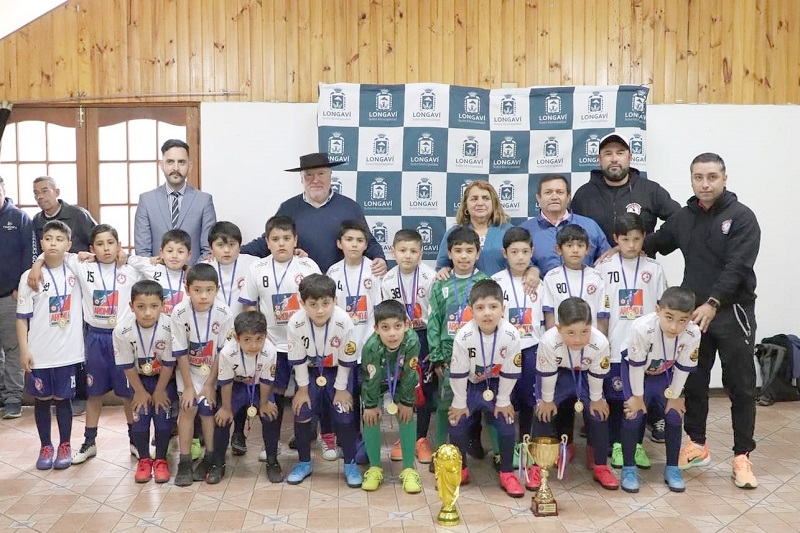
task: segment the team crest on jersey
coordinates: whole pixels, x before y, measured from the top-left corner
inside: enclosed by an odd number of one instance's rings
[[[270,377],[274,379],[276,376],[277,368],[276,364],[272,364],[270,367],[269,371],[270,373]]]
[[[41,379],[37,377],[35,378],[34,379],[34,387],[36,390],[41,392],[43,389],[43,383]]]
[[[643,271],[641,277],[643,282],[648,284],[651,279],[652,275],[650,272],[646,271]]]
[[[522,356],[521,352],[515,355],[513,361],[515,366],[519,368],[523,367],[522,366]]]
[[[538,299],[538,292],[534,292],[530,297],[531,297],[531,302],[535,303]]]
[[[377,370],[374,364],[368,364],[367,367],[367,371],[369,379],[373,379],[377,372]]]
[[[418,365],[418,357],[413,357],[409,360],[408,365],[411,370],[416,370],[416,369]]]
[[[18,305],[24,305],[25,301],[23,297],[20,297],[18,300]]]
[[[636,203],[629,203],[631,204],[626,205],[626,212],[630,213],[634,213],[638,215],[640,215],[642,210],[642,208],[640,204]]]
[[[621,377],[615,375],[612,379],[612,386],[613,390],[617,392],[621,392],[623,389],[623,383]]]
[[[237,281],[237,289],[241,290],[244,285],[245,281],[245,280],[244,276]]]
[[[157,350],[161,351],[165,349],[166,347],[166,342],[163,340],[159,340],[156,344],[155,346]]]
[[[506,347],[502,347],[500,350],[500,355],[501,359],[504,359],[506,357],[507,353],[507,349]]]
[[[335,336],[331,339],[330,344],[331,346],[335,348],[338,348],[341,344],[341,339],[337,336]]]
[[[220,326],[219,322],[217,322],[215,321],[212,325],[212,331],[215,335],[219,333]]]
[[[729,233],[732,222],[732,219],[727,219],[721,223],[721,230],[724,235],[728,235]]]
[[[610,360],[608,356],[604,357],[600,364],[600,367],[604,370],[605,370],[609,369],[610,365]]]
[[[94,383],[94,378],[92,374],[88,373],[87,374],[86,378],[87,382],[87,386],[89,387],[92,387]]]
[[[581,365],[586,367],[590,366],[592,361],[591,358],[590,358],[585,357],[581,359]]]
[[[123,273],[118,273],[117,276],[117,283],[122,284],[123,284],[126,282],[127,278],[125,274]]]
[[[699,358],[699,348],[700,347],[696,348],[695,349],[690,356],[690,360],[693,362],[697,362]]]
[[[349,342],[348,342],[344,349],[344,353],[349,356],[354,355],[356,351],[356,346],[355,342],[351,341]]]
[[[299,285],[302,280],[304,279],[304,275],[301,273],[299,273],[295,275],[294,280],[295,284],[298,285]]]
[[[677,354],[681,354],[684,348],[685,348],[685,344],[680,344],[677,348]]]
[[[73,287],[75,283],[76,279],[74,276],[69,276],[68,278],[68,282],[71,288],[72,287]]]
[[[417,292],[417,298],[425,298],[426,295],[425,290],[423,287],[418,287]]]
[[[372,287],[372,280],[368,278],[363,281],[363,284],[365,289],[370,290]]]
[[[597,289],[596,285],[592,284],[589,284],[587,287],[587,292],[589,295],[593,295],[596,291]]]

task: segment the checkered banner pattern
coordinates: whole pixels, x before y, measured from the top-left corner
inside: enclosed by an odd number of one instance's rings
[[[423,237],[423,259],[434,260],[445,230],[453,225],[465,186],[475,179],[489,180],[497,190],[503,208],[516,224],[538,214],[535,194],[540,177],[557,172],[571,181],[586,182],[591,169],[598,168],[599,140],[614,130],[631,139],[632,165],[646,175],[646,86],[619,86],[541,87],[493,90],[438,84],[373,85],[340,83],[319,85],[318,130],[320,151],[327,152],[332,161],[344,163],[334,168],[332,183],[334,190],[356,200],[364,211],[373,234],[389,256],[393,233],[402,228],[416,228]]]

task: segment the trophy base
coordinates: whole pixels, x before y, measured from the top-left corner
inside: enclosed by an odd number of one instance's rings
[[[554,516],[558,516],[557,502],[554,500],[550,502],[537,502],[532,498],[531,510],[535,516],[540,517]]]
[[[460,518],[456,510],[448,511],[441,510],[437,517],[437,523],[442,526],[454,526],[460,524]]]

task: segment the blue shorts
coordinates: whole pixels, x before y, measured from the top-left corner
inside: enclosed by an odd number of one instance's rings
[[[231,404],[232,413],[235,414],[242,409],[246,409],[252,405],[258,408],[260,404],[260,384],[256,382],[252,398],[250,395],[250,391],[246,383],[234,381],[232,385],[232,399]],[[274,397],[272,399],[274,403]]]
[[[79,369],[80,363],[76,363],[69,365],[44,369],[33,369],[26,379],[26,391],[35,398],[40,399],[54,398],[59,399],[71,399],[75,397],[76,379]]]
[[[644,395],[643,399],[645,406],[650,411],[652,407],[657,412],[664,413],[667,400],[663,392],[669,387],[670,381],[670,374],[664,372],[655,375],[645,374],[644,381]],[[632,395],[628,370],[630,366],[626,363],[621,365],[624,400],[629,399]]]
[[[512,401],[517,411],[523,407],[534,408],[536,404],[535,388],[536,380],[536,360],[538,349],[538,344],[521,350],[522,356],[522,366],[521,373],[517,381],[512,394]]]
[[[288,386],[291,374],[291,366],[288,360],[288,354],[285,352],[277,352],[276,373],[273,386],[273,390],[285,390]]]
[[[342,411],[332,404],[335,393],[334,384],[338,370],[338,367],[333,367],[323,368],[322,373],[327,379],[327,383],[323,387],[316,385],[316,378],[320,375],[318,367],[309,367],[309,381],[308,390],[311,406],[303,405],[299,415],[295,416],[295,420],[302,421],[319,418],[322,412],[323,404],[327,404],[330,408],[333,415],[334,421],[341,423],[352,423],[354,416],[354,408],[346,413]],[[355,378],[354,380],[355,369],[351,369],[346,390],[353,394]]]
[[[622,402],[626,400],[623,390],[623,381],[622,376],[621,363],[611,363],[609,371],[604,379],[603,388],[603,392],[604,396],[608,402]]]
[[[87,395],[91,397],[102,396],[109,391],[113,390],[118,397],[129,398],[133,397],[133,391],[129,385],[123,369],[115,364],[112,335],[113,329],[102,329],[89,326],[85,334],[85,344]]]
[[[459,431],[466,432],[470,422],[470,417],[477,412],[484,412],[488,416],[500,436],[513,436],[515,432],[515,427],[513,424],[513,420],[507,421],[502,417],[495,418],[494,413],[496,405],[496,397],[499,384],[499,379],[489,379],[488,387],[494,394],[494,399],[487,401],[482,397],[487,388],[487,382],[477,383],[467,382],[467,407],[469,411],[469,416],[463,416],[455,426],[451,426],[449,431]]]
[[[160,430],[167,430],[171,431],[175,419],[172,408],[165,411],[161,409],[156,413],[153,405],[149,405],[146,414],[144,408],[139,409],[138,411],[133,413],[133,430],[137,432],[148,432],[152,420],[154,426]],[[140,379],[145,389],[148,393],[152,394],[155,389],[159,379],[158,375],[148,376],[140,374]],[[168,384],[166,390],[168,398],[171,400],[173,406],[177,405],[178,397],[175,381],[171,380]]]

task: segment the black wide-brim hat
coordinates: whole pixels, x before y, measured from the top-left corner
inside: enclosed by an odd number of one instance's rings
[[[331,162],[328,157],[328,153],[313,153],[300,156],[300,166],[295,168],[284,170],[288,172],[298,172],[311,169],[338,166],[343,164],[346,162]]]

